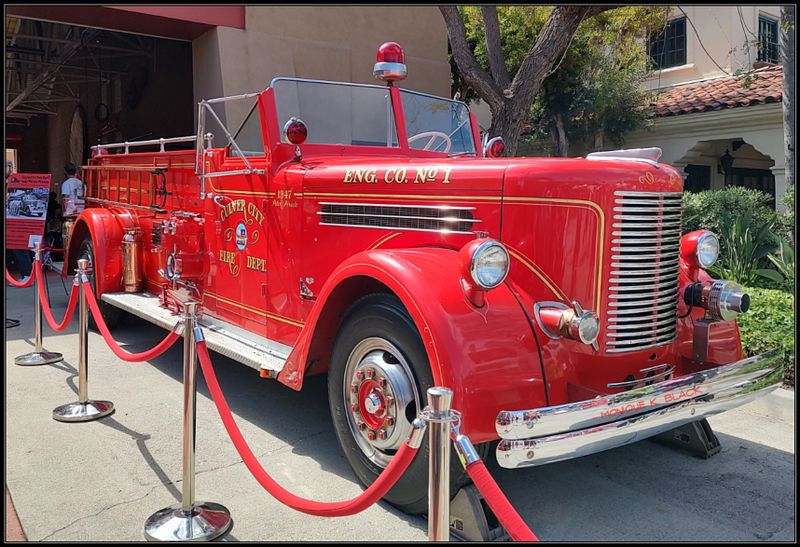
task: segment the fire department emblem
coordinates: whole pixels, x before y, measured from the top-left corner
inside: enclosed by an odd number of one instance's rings
[[[239,223],[236,229],[236,234],[235,239],[237,248],[240,250],[244,250],[247,244],[247,231],[246,227],[243,223]]]

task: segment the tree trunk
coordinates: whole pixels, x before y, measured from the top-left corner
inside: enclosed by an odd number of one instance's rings
[[[553,124],[554,130],[553,134],[554,152],[555,156],[560,157],[567,157],[569,153],[569,143],[564,123],[563,116],[560,112],[553,115]]]
[[[781,48],[784,79],[782,93],[783,124],[785,147],[785,181],[788,188],[794,184],[794,177],[795,161],[794,157],[795,143],[794,137],[795,131],[794,103],[795,67],[795,6],[785,4],[781,9],[782,43]]]

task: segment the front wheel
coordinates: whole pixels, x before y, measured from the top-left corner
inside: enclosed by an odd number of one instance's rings
[[[425,395],[433,380],[423,343],[412,320],[399,300],[391,295],[377,294],[362,298],[348,310],[334,345],[328,378],[328,393],[331,412],[338,440],[347,460],[362,484],[369,486],[389,463],[411,431],[413,421],[426,403]],[[428,461],[429,446],[427,433],[418,453],[404,474],[383,498],[407,513],[419,514],[427,511]],[[451,497],[468,479],[453,450],[451,454]]]
[[[87,259],[89,262],[90,270],[87,276],[98,304],[103,320],[110,330],[119,323],[120,317],[120,309],[100,300],[97,291],[97,281],[98,273],[96,270],[99,266],[95,260],[95,255],[91,236],[87,235],[81,244],[78,255],[78,259]],[[90,328],[96,331],[98,330],[94,318],[90,311],[88,323]]]

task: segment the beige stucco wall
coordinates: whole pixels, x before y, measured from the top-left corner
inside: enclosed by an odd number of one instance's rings
[[[419,6],[395,7],[343,7],[309,6],[294,7],[248,6],[246,10],[246,26],[244,30],[217,27],[193,41],[194,86],[195,102],[205,98],[234,95],[266,89],[273,78],[282,76],[364,83],[380,83],[371,76],[377,49],[385,41],[396,41],[404,47],[409,76],[401,85],[406,88],[448,97],[450,89],[450,70],[447,58],[447,34],[441,14],[436,7]],[[246,112],[247,106],[242,104],[226,107],[227,126],[236,128]]]
[[[687,63],[681,66],[671,67],[657,72],[645,84],[648,89],[662,88],[682,83],[729,74],[750,69],[758,57],[758,46],[752,43],[758,36],[758,16],[764,15],[780,21],[780,6],[692,6],[680,6],[687,17]],[[683,17],[683,13],[675,7],[669,17],[674,18]]]

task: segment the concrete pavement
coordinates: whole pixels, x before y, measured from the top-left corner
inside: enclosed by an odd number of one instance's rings
[[[182,347],[180,343],[151,363],[125,364],[113,355],[97,332],[90,332],[89,397],[113,401],[116,414],[95,422],[65,425],[50,418],[54,407],[77,400],[77,322],[73,322],[64,333],[55,333],[45,326],[44,348],[63,353],[65,362],[39,367],[14,366],[13,357],[31,351],[33,289],[6,288],[6,317],[21,319],[21,326],[6,330],[6,480],[24,531],[30,541],[141,541],[144,520],[156,511],[180,500],[181,466]],[[766,398],[710,419],[724,450],[708,461],[647,441],[595,455],[543,467],[512,471],[490,464],[489,469],[532,530],[543,540],[665,541],[792,541],[795,537],[794,391],[780,389]],[[311,378],[299,394],[273,381],[259,379],[255,371],[212,352],[220,383],[242,432],[263,465],[282,485],[299,495],[323,501],[348,499],[361,491],[340,450],[333,431],[326,398],[326,377]],[[197,402],[197,498],[227,505],[235,522],[226,540],[271,541],[425,541],[426,520],[402,513],[382,502],[359,515],[341,518],[312,517],[290,510],[266,494],[245,468],[227,436],[200,373]],[[128,351],[144,351],[161,339],[166,332],[130,316],[113,334]],[[51,274],[49,283],[55,316],[60,319],[67,302],[60,282]]]

